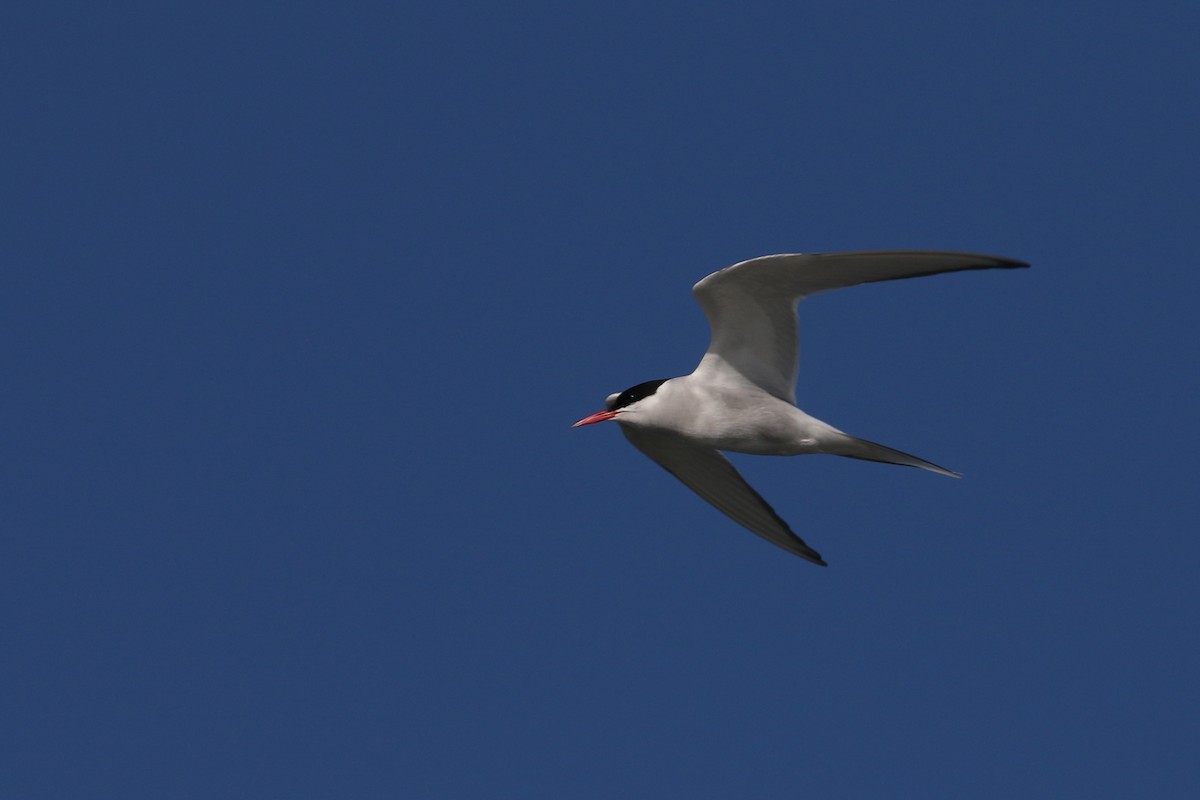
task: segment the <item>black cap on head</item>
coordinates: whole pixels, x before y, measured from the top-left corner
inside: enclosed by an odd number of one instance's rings
[[[632,404],[656,393],[659,387],[669,379],[659,379],[642,383],[625,390],[615,397],[610,403],[606,403],[607,410],[614,411]]]

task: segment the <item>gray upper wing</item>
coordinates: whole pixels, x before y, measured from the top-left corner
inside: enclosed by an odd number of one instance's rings
[[[967,270],[1028,267],[1026,263],[1010,259],[970,253],[939,251],[871,251],[839,253],[770,255],[745,261],[706,276],[692,288],[713,332],[710,346],[695,373],[711,380],[747,380],[775,396],[794,403],[798,360],[798,332],[796,306],[802,299],[824,291],[867,283]]]

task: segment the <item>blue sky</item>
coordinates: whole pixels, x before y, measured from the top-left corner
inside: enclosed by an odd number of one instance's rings
[[[1199,75],[1194,4],[521,4],[250,4],[47,4],[3,15],[0,102],[5,143],[0,314],[4,415],[0,558],[3,797],[1193,797],[1200,788],[1196,465]],[[831,564],[817,569],[736,527],[627,445],[615,427],[568,428],[615,390],[690,371],[707,345],[707,326],[688,288],[711,270],[767,253],[884,248],[966,249],[1027,260],[1031,271],[966,273],[824,295],[802,306],[801,407],[841,428],[964,472],[964,480],[838,458],[734,459],[759,491]]]

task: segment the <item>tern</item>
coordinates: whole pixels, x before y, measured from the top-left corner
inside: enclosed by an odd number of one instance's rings
[[[959,474],[924,459],[847,434],[796,407],[795,388],[798,369],[798,303],[821,292],[863,284],[969,270],[1027,268],[1029,264],[1012,259],[962,252],[901,250],[813,254],[779,254],[750,259],[710,274],[693,286],[693,293],[707,318],[712,332],[709,348],[691,375],[643,382],[606,398],[605,409],[577,421],[573,428],[615,419],[634,446],[731,519],[770,542],[817,565],[827,566],[820,554],[805,543],[738,472],[721,451],[763,455],[827,454],[920,468],[956,478]]]

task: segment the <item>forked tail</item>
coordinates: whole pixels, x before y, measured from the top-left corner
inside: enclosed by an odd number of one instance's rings
[[[921,468],[958,479],[962,474],[947,469],[920,458],[873,442],[847,435],[844,439],[832,447],[826,446],[825,452],[852,458]]]

